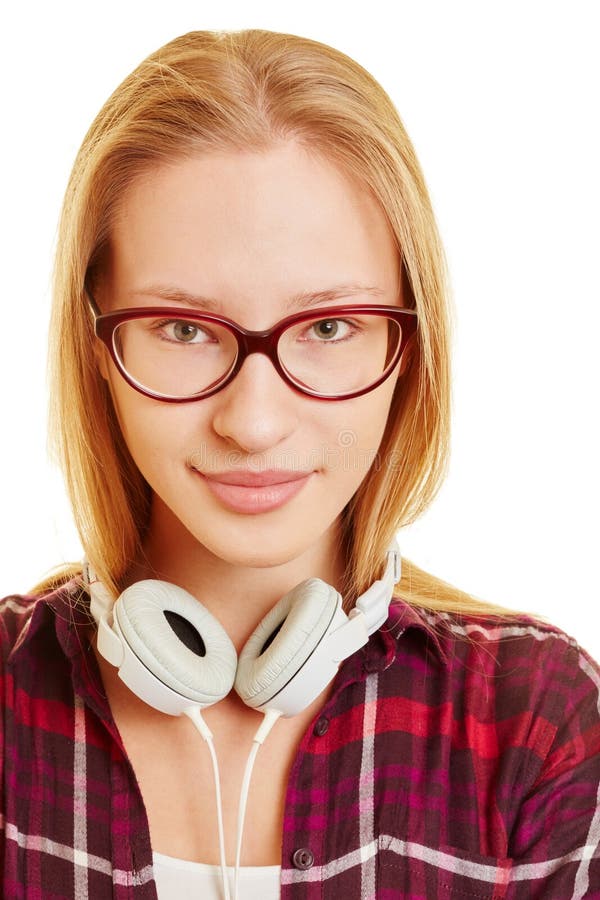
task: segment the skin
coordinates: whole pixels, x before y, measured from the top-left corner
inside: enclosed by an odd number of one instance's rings
[[[144,396],[126,384],[99,341],[97,349],[102,375],[107,378],[125,439],[135,462],[153,490],[151,521],[145,548],[146,560],[137,560],[125,583],[144,577],[158,577],[179,584],[201,600],[225,626],[238,651],[264,615],[280,597],[306,577],[317,576],[337,586],[344,563],[337,552],[339,515],[363,480],[383,434],[399,368],[376,390],[355,399],[332,403],[300,395],[282,381],[265,355],[251,355],[231,384],[213,396],[194,403],[168,404]],[[247,328],[265,329],[289,313],[285,303],[294,293],[356,283],[378,287],[380,295],[343,296],[333,303],[368,302],[402,305],[399,255],[388,223],[373,197],[334,166],[290,141],[261,154],[240,153],[205,155],[162,167],[135,182],[126,194],[112,230],[110,260],[97,296],[103,311],[145,305],[177,305],[145,291],[146,285],[167,285],[220,300],[223,314]],[[221,504],[189,465],[190,456],[201,461],[200,468],[214,472],[234,467],[314,469],[314,473],[302,491],[280,508],[259,514],[235,513]]]
[[[144,396],[126,384],[100,342],[95,345],[100,372],[107,379],[127,447],[154,494],[144,557],[135,561],[121,586],[154,576],[178,584],[200,600],[225,627],[238,652],[264,615],[280,597],[305,578],[316,576],[339,588],[344,564],[337,551],[340,514],[366,475],[382,437],[401,363],[380,387],[359,398],[334,403],[303,396],[283,382],[265,355],[249,356],[235,379],[221,391],[196,403],[168,404]],[[327,162],[289,141],[261,154],[214,154],[167,165],[136,181],[125,194],[112,231],[108,264],[96,292],[102,312],[132,306],[177,305],[143,291],[158,283],[220,300],[223,314],[249,329],[266,329],[288,314],[286,300],[296,293],[356,283],[379,288],[378,296],[341,296],[335,303],[368,301],[402,306],[399,254],[387,222],[372,196]],[[215,822],[205,811],[214,808],[212,775],[207,751],[187,716],[171,717],[149,707],[128,690],[94,647],[110,706],[143,795],[154,849],[171,856],[215,864],[220,861]],[[272,865],[280,862],[286,785],[299,743],[330,692],[330,686],[301,714],[278,721],[258,756],[253,775],[246,820],[242,865]],[[300,493],[278,509],[256,514],[235,513],[220,503],[190,466],[190,458],[201,451],[207,471],[222,471],[231,467],[315,469]],[[214,736],[222,777],[224,827],[228,843],[235,833],[240,787],[246,756],[263,715],[245,706],[234,692],[202,713]]]

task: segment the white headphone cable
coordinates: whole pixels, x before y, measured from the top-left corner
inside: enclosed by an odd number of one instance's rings
[[[270,709],[265,711],[263,720],[253,739],[253,745],[248,757],[244,773],[240,795],[240,800],[238,810],[238,816],[234,881],[234,900],[238,900],[238,883],[241,853],[242,838],[249,786],[253,767],[259,749],[275,723],[282,713],[274,709]]]
[[[206,724],[201,714],[199,707],[194,706],[184,710],[183,714],[188,716],[208,745],[211,757],[216,795],[221,872],[224,900],[231,900],[227,876],[225,854],[222,808],[218,763],[214,747],[212,733]]]

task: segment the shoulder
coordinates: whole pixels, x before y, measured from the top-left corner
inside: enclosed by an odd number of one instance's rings
[[[4,663],[12,651],[24,638],[28,630],[35,605],[40,597],[33,595],[25,595],[13,594],[0,599],[0,657]]]
[[[544,663],[543,672],[560,673],[565,667],[586,670],[592,679],[600,673],[600,666],[574,637],[555,625],[540,618],[519,613],[503,616],[489,614],[451,613],[412,608],[408,620],[410,624],[415,624],[426,636],[428,646],[435,645],[440,657],[448,668],[459,668],[467,664],[475,667],[487,676],[508,674],[521,669],[533,671],[540,675],[539,666]],[[403,614],[401,609],[397,614],[401,626]],[[399,634],[407,630],[400,628]]]
[[[58,587],[33,594],[13,594],[0,599],[0,660],[4,670],[8,661],[19,655],[21,649],[31,644],[34,636],[49,633],[56,637],[56,624],[73,624],[82,617],[81,586],[75,578]]]
[[[409,667],[415,674],[412,690],[428,708],[444,704],[454,723],[462,723],[470,741],[494,740],[496,750],[520,747],[534,752],[539,760],[561,747],[571,747],[579,741],[581,751],[588,755],[600,753],[600,666],[576,639],[560,628],[543,620],[521,614],[510,617],[433,612],[421,609],[415,612],[422,624],[406,642],[410,629],[398,632],[395,663],[398,673]]]
[[[486,676],[508,677],[529,672],[538,683],[548,679],[559,680],[570,680],[575,672],[583,671],[597,689],[600,670],[598,664],[576,639],[562,629],[542,619],[521,614],[505,617],[463,614],[426,613],[428,623],[440,636],[441,642],[451,662],[458,666],[466,664],[477,665]]]

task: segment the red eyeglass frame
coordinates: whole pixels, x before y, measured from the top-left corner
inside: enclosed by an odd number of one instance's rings
[[[315,310],[296,313],[281,320],[269,329],[262,331],[247,330],[232,320],[215,314],[199,312],[181,307],[150,306],[120,309],[103,315],[89,289],[84,287],[94,318],[94,332],[107,348],[116,367],[127,383],[141,394],[164,402],[187,403],[207,398],[221,390],[235,378],[248,355],[258,352],[267,356],[284,382],[302,395],[330,401],[352,399],[372,391],[387,379],[400,359],[409,339],[415,334],[418,324],[418,315],[416,310],[391,306],[366,304],[323,307]],[[114,348],[113,334],[116,327],[126,321],[144,317],[150,315],[213,322],[227,328],[237,340],[238,356],[232,369],[224,379],[209,390],[197,396],[185,398],[175,398],[161,395],[141,386],[125,370]],[[291,325],[317,317],[322,318],[351,314],[366,313],[385,316],[396,320],[401,326],[401,340],[397,352],[385,371],[377,381],[363,389],[339,396],[325,395],[300,386],[283,369],[277,354],[277,346],[282,333]]]

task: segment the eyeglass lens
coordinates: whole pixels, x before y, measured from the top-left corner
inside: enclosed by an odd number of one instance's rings
[[[206,392],[226,378],[236,362],[238,347],[235,335],[227,328],[211,321],[162,318],[153,315],[125,321],[116,327],[113,338],[116,353],[129,376],[143,388],[169,398],[189,398]],[[361,314],[327,319],[315,317],[290,326],[281,335],[278,346],[278,357],[287,374],[297,385],[322,394],[339,396],[361,390],[376,382],[393,362],[401,340],[401,327],[397,321],[382,315]]]

